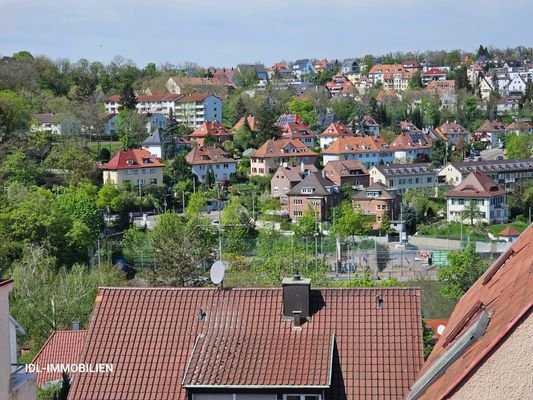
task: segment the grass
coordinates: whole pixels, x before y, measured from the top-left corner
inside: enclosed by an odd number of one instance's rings
[[[513,223],[504,224],[492,225],[488,226],[487,228],[490,233],[496,236],[504,229],[510,226],[512,226],[520,232],[523,232],[528,226],[527,222],[523,221],[516,221]]]
[[[474,226],[452,222],[448,223],[449,222],[444,222],[437,223],[427,226],[420,227],[419,231],[419,235],[429,237],[455,239],[460,240],[461,238],[464,240],[469,237],[470,240],[487,241],[489,240],[487,233],[487,228],[483,226],[475,225]]]
[[[110,151],[111,155],[112,158],[116,152],[121,149],[121,143],[118,141],[101,141],[100,144],[100,149],[102,148],[106,148]],[[98,143],[96,142],[90,142],[92,143],[87,143],[87,145],[91,153],[94,156],[95,160],[98,156]]]
[[[411,287],[421,287],[421,302],[423,315],[427,319],[434,319],[449,318],[455,306],[456,302],[442,296],[440,290],[443,284],[441,282],[425,279],[419,279],[401,283],[402,286]]]

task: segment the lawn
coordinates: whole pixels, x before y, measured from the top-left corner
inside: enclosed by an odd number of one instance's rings
[[[491,225],[487,227],[488,231],[492,234],[496,236],[504,229],[509,226],[512,226],[520,232],[522,232],[528,227],[528,223],[524,221],[516,221],[513,223],[503,224]]]
[[[439,238],[445,238],[459,240],[466,240],[470,237],[470,240],[487,241],[489,240],[486,227],[477,225],[472,226],[455,222],[449,223],[444,221],[430,225],[419,226],[419,230],[418,235]]]
[[[102,148],[106,148],[110,151],[111,155],[112,158],[121,147],[121,143],[118,141],[101,141],[100,144],[100,149]],[[92,143],[87,143],[87,145],[95,159],[98,157],[98,143],[96,142],[90,142]]]
[[[452,300],[446,298],[441,295],[440,290],[443,284],[441,282],[425,279],[419,279],[401,283],[402,286],[413,287],[421,287],[421,302],[424,318],[429,319],[434,319],[449,318],[454,308],[456,303]]]

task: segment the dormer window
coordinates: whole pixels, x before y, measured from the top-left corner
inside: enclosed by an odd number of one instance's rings
[[[134,165],[135,163],[135,161],[131,159],[128,159],[127,161],[127,165]]]
[[[310,194],[314,192],[314,188],[309,187],[307,188],[303,188],[301,189],[301,193]]]
[[[143,158],[143,164],[147,164],[152,162],[153,161],[149,158]]]

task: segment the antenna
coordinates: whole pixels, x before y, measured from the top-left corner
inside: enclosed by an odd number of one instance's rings
[[[223,262],[221,261],[216,261],[212,266],[210,270],[210,278],[213,284],[217,285],[221,283],[223,281],[225,272],[225,266]]]

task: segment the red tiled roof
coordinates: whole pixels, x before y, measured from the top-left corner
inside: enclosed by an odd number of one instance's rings
[[[56,331],[52,334],[32,361],[32,363],[37,365],[41,368],[37,373],[37,386],[41,386],[45,383],[62,379],[62,373],[49,371],[45,367],[50,364],[78,364],[84,343],[87,331],[83,330],[73,330],[71,331]]]
[[[484,333],[474,343],[446,368],[445,373],[428,387],[420,398],[430,400],[448,398],[476,373],[477,368],[489,359],[493,351],[511,335],[513,330],[533,308],[533,301],[531,295],[533,284],[533,226],[530,226],[518,239],[478,280],[459,301],[450,317],[444,333],[438,342],[418,375],[420,377],[438,361],[454,343],[455,338],[460,337],[477,318],[482,309],[490,315],[490,320]],[[484,388],[479,387],[479,394],[482,399]],[[510,371],[499,371],[507,375]],[[530,353],[523,356],[530,357]]]
[[[430,148],[432,145],[432,140],[425,134],[420,131],[406,131],[396,137],[394,141],[391,143],[390,147],[396,150],[401,149],[426,148]]]
[[[446,197],[492,197],[506,194],[505,190],[500,188],[486,175],[480,171],[473,171],[455,187],[446,193]]]
[[[281,126],[281,137],[284,138],[298,139],[302,138],[315,137],[316,139],[316,134],[310,130],[309,126],[304,123],[299,123],[291,122]]]
[[[308,383],[322,384],[327,381],[325,365],[329,363],[332,336],[335,341],[331,389],[327,399],[399,399],[405,395],[423,361],[422,352],[420,290],[405,288],[342,288],[311,290],[311,320],[302,325],[301,331],[293,331],[292,322],[282,319],[282,290],[261,288],[228,290],[193,288],[101,288],[98,293],[80,363],[113,363],[113,373],[81,374],[74,380],[68,399],[131,399],[186,400],[186,392],[182,385],[192,382],[225,384],[237,382],[251,385],[260,382],[270,385]],[[381,296],[383,309],[376,309],[376,296]],[[205,314],[204,322],[198,316],[202,310]],[[201,367],[208,365],[214,370],[207,371]],[[195,343],[201,334],[205,335],[201,342]],[[185,373],[190,360],[189,373]]]
[[[269,140],[263,144],[260,148],[253,153],[250,157],[259,158],[284,157],[283,156],[297,157],[316,156],[317,154],[309,149],[305,144],[298,139],[282,138],[283,139]],[[284,151],[288,149],[288,153]]]
[[[323,137],[345,136],[353,136],[353,134],[343,123],[339,122],[337,123],[332,123],[318,136]]]
[[[206,121],[197,127],[188,137],[195,138],[204,138],[209,135],[217,137],[220,136],[233,136],[233,133],[225,128],[222,124],[216,121]]]
[[[221,149],[217,147],[212,146],[212,147],[207,146],[195,145],[191,150],[186,156],[186,160],[188,164],[193,165],[213,164],[228,163],[236,163],[237,161],[229,157],[229,155]]]
[[[533,124],[532,124],[528,121],[514,121],[505,128],[508,130],[524,130],[531,129],[533,128]]]
[[[258,119],[254,116],[247,116],[246,119],[247,122],[249,127],[252,131],[257,132],[259,131],[259,123]],[[243,127],[244,125],[245,117],[241,117],[241,119],[234,125],[232,129],[235,131]]]
[[[506,130],[506,128],[504,124],[499,121],[491,120],[486,120],[482,126],[475,131],[480,133],[495,132],[502,132]]]
[[[355,160],[329,160],[324,167],[325,171],[333,170],[337,173],[339,177],[346,177],[353,176],[368,175],[368,170],[361,161]]]
[[[100,169],[105,170],[120,170],[146,168],[163,168],[164,166],[157,157],[155,157],[148,151],[144,149],[130,149],[129,151],[121,150],[107,163],[100,166]]]
[[[446,71],[444,71],[438,68],[432,68],[423,73],[423,75],[447,75]]]
[[[322,151],[323,154],[343,154],[365,152],[380,152],[385,151],[387,144],[381,137],[364,136],[362,137],[340,137],[332,142],[328,148]]]
[[[520,236],[520,232],[515,228],[511,225],[501,230],[498,234],[499,237],[516,237]]]

